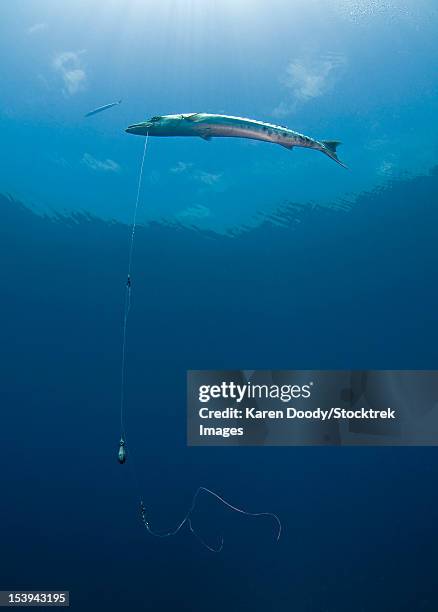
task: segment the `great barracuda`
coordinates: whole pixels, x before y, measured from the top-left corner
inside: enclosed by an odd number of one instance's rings
[[[89,117],[109,109],[122,103],[122,99],[119,100],[119,101],[108,104],[105,105],[97,108],[85,114],[84,117]]]
[[[127,133],[146,136],[197,136],[209,141],[212,137],[236,137],[254,139],[278,144],[290,150],[295,146],[314,149],[322,152],[342,166],[347,167],[337,158],[336,149],[340,142],[324,140],[319,141],[294,131],[288,128],[252,119],[215,114],[197,113],[155,116],[144,122],[132,125],[125,129]]]

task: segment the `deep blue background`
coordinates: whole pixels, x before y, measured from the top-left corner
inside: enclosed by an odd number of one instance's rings
[[[184,515],[196,487],[202,483],[249,510],[271,510],[281,515],[285,533],[277,545],[269,521],[239,517],[204,499],[196,516],[201,533],[212,540],[224,531],[226,544],[221,555],[208,552],[186,532],[165,541],[148,537],[138,515],[138,496],[131,479],[131,467],[117,465],[119,372],[122,302],[126,271],[128,227],[81,215],[44,218],[5,196],[0,199],[1,375],[2,438],[0,582],[3,589],[69,589],[74,610],[253,610],[336,612],[437,611],[437,494],[438,456],[434,448],[187,448],[185,440],[185,381],[186,369],[437,368],[437,270],[438,171],[427,176],[400,180],[379,191],[364,194],[343,211],[289,204],[255,228],[234,237],[157,224],[138,229],[134,270],[134,300],[129,329],[127,425],[152,525],[158,530],[174,524]]]

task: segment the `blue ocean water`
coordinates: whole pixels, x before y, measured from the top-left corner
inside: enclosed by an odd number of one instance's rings
[[[65,2],[27,0],[0,9],[1,129],[0,173],[1,375],[2,440],[0,589],[69,589],[74,610],[291,610],[315,612],[435,612],[438,608],[436,570],[438,457],[434,448],[190,448],[186,446],[186,370],[191,369],[436,369],[438,291],[436,286],[438,201],[436,97],[436,10],[432,2],[228,2]],[[205,498],[195,516],[201,532],[213,540],[223,533],[226,545],[220,554],[209,553],[187,531],[167,540],[149,538],[139,518],[138,496],[129,465],[117,465],[121,320],[131,217],[143,141],[124,133],[125,126],[154,114],[198,110],[221,112],[278,121],[312,136],[343,140],[340,156],[351,167],[348,172],[318,153],[236,141],[197,142],[150,139],[135,248],[133,304],[129,324],[126,424],[151,522],[157,530],[176,524],[186,512],[196,487],[203,484],[248,510],[272,510],[281,517],[285,532],[277,544],[269,522],[231,514]],[[123,97],[122,105],[92,119],[82,118],[89,109]]]

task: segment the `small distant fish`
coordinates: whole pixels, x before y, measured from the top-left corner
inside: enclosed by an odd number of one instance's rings
[[[338,141],[324,140],[319,141],[294,131],[288,128],[252,119],[231,116],[201,113],[155,116],[147,121],[129,126],[125,131],[131,134],[155,136],[198,136],[208,141],[213,137],[239,137],[271,142],[282,146],[290,150],[294,147],[304,147],[320,151],[342,166],[347,167],[338,159],[336,149],[342,143]]]
[[[85,114],[84,117],[89,117],[109,109],[122,103],[122,99],[119,100],[119,101],[104,105],[93,110]]]

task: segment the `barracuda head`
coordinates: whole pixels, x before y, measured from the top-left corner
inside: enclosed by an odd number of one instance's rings
[[[155,116],[144,122],[131,125],[125,130],[127,133],[146,136],[146,134],[154,136],[167,135],[172,132],[174,133],[179,131],[184,124],[188,115],[183,115],[179,114],[175,115]]]

